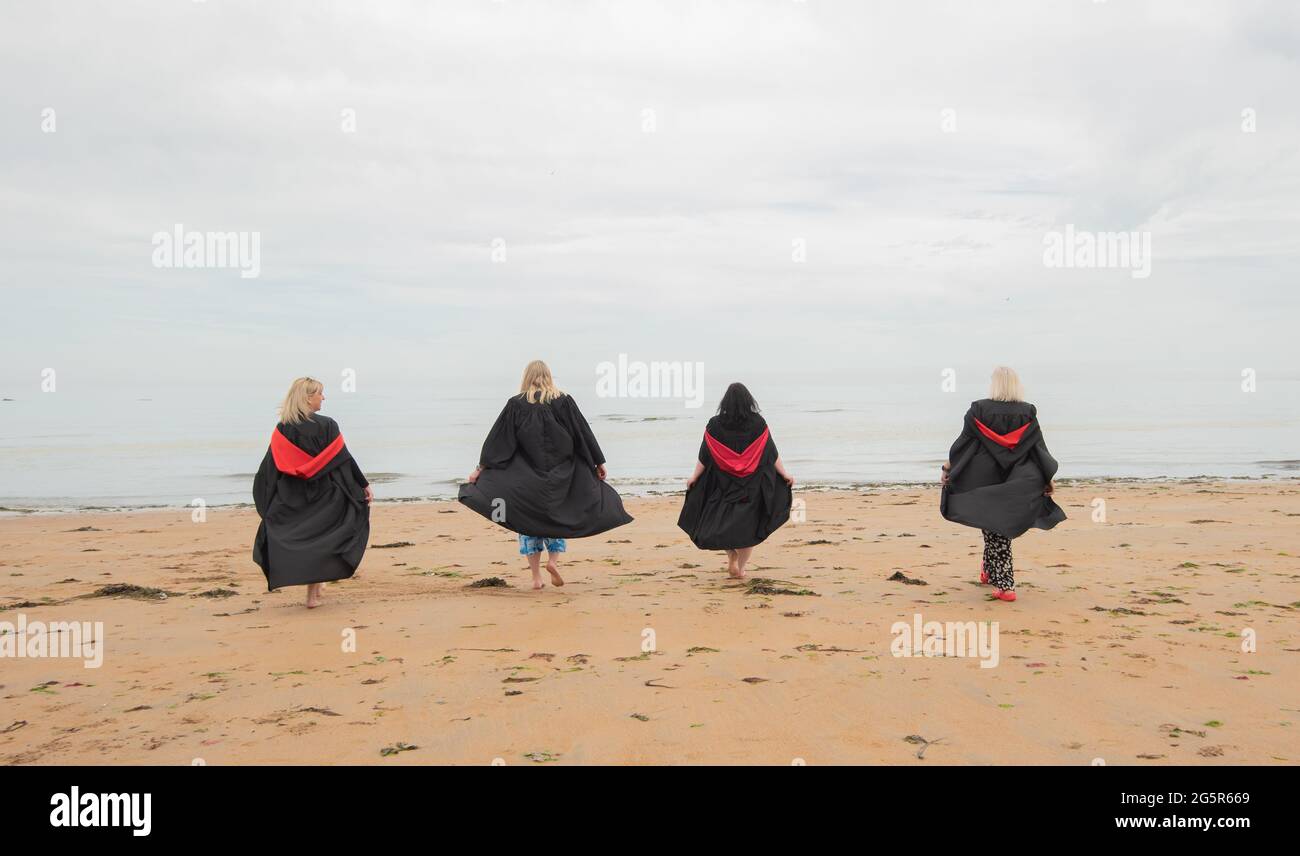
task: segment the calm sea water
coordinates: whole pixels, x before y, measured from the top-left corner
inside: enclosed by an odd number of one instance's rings
[[[108,392],[30,394],[0,402],[0,503],[6,512],[187,505],[199,497],[210,506],[250,502],[252,476],[263,457],[275,418],[276,393],[152,391],[146,396]],[[1231,376],[1218,384],[1196,379],[1125,383],[1124,379],[1054,385],[1035,397],[1048,444],[1061,463],[1059,478],[1293,477],[1299,475],[1300,380],[1273,381],[1267,390],[1244,394]],[[803,485],[836,487],[933,481],[969,402],[983,395],[976,387],[943,394],[938,383],[811,382],[753,384],[788,468]],[[511,390],[478,388],[438,395],[372,390],[349,393],[328,390],[325,412],[339,420],[352,452],[373,481],[378,499],[448,498],[474,465],[485,434]],[[709,389],[703,408],[688,409],[680,399],[598,398],[592,383],[569,387],[588,416],[608,458],[611,482],[627,495],[677,491],[691,471],[703,429],[720,389]]]

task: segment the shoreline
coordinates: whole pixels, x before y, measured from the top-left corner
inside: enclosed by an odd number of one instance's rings
[[[1213,483],[1270,483],[1285,484],[1300,481],[1300,475],[1284,475],[1270,474],[1255,476],[1220,476],[1156,477],[1110,476],[1055,479],[1056,486],[1064,488],[1095,485],[1135,485],[1158,484],[1181,485]],[[162,512],[192,511],[196,508],[189,504],[144,504],[146,505],[31,507],[0,506],[0,520],[25,517]],[[796,484],[796,493],[854,493],[867,495],[886,491],[919,490],[939,486],[937,481],[920,481],[861,482],[841,485],[820,483]],[[408,497],[375,498],[372,506],[389,505],[396,506],[456,502],[456,495],[443,496],[428,495]],[[619,492],[625,501],[682,497],[685,490],[651,491],[643,493]],[[238,510],[255,508],[252,502],[210,504],[203,507],[208,510]]]

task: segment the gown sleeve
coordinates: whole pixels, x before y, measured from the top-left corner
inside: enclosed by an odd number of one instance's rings
[[[706,437],[710,432],[714,424],[715,417],[711,417],[706,425],[705,431],[701,437],[701,442],[697,458],[700,463],[707,467],[712,461],[712,456],[707,443]]]
[[[568,397],[568,406],[571,422],[571,427],[575,434],[575,441],[586,447],[589,458],[593,466],[599,466],[605,463],[605,457],[587,421],[581,412],[576,402],[572,397]]]
[[[268,448],[261,465],[255,477],[253,485],[253,499],[259,517],[265,517],[274,489],[278,475],[270,449]]]
[[[1044,476],[1045,480],[1049,482],[1053,480],[1059,468],[1059,464],[1049,451],[1042,435],[1040,424],[1039,433],[1039,439],[1032,452],[1036,462]]]
[[[348,460],[346,465],[350,472],[350,476],[355,480],[356,484],[363,488],[367,487],[369,483],[360,467],[352,456],[348,448]],[[331,419],[328,425],[325,437],[327,444],[332,442],[340,435],[341,430],[336,421]]]
[[[515,418],[511,402],[507,402],[484,442],[480,456],[480,466],[485,469],[504,468],[513,456],[517,445]]]
[[[970,427],[973,419],[973,412],[974,408],[972,407],[968,411],[963,420],[962,432],[952,445],[948,454],[947,463],[954,463],[958,458],[965,447],[973,437]]]
[[[1051,482],[1060,466],[1048,450],[1042,430],[1041,424],[1038,420],[1037,409],[1035,405],[1030,405],[1031,418],[1038,424],[1038,439],[1031,453],[1046,481]]]

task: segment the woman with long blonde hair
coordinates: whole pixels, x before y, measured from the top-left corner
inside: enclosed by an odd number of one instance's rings
[[[942,471],[941,514],[948,520],[981,529],[985,540],[980,582],[993,585],[992,597],[1005,601],[1015,601],[1011,541],[1032,527],[1049,530],[1067,517],[1052,498],[1058,464],[1047,449],[1037,417],[1037,407],[1024,401],[1023,385],[1015,371],[1005,366],[993,370],[988,398],[973,402],[964,418],[963,431],[953,445]]]
[[[365,476],[349,452],[335,420],[319,413],[325,398],[322,382],[308,376],[294,380],[281,406],[270,445],[253,483],[253,497],[261,521],[255,539],[253,556],[266,575],[269,591],[288,585],[307,585],[307,608],[319,606],[325,582],[351,578],[362,558],[369,538],[369,504],[374,496]]]
[[[565,585],[557,565],[558,554],[567,551],[566,539],[594,535],[631,522],[616,491],[606,481],[605,459],[592,431],[574,400],[556,386],[547,364],[537,359],[526,366],[518,395],[509,398],[482,446],[479,464],[460,488],[458,500],[491,521],[519,534],[519,552],[528,558],[534,590],[543,589],[540,555],[544,549],[548,554],[547,569],[553,586]]]

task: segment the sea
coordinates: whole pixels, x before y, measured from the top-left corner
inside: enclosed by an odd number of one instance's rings
[[[267,387],[97,388],[72,391],[6,393],[0,404],[0,514],[249,504],[253,475],[266,452],[281,392]],[[1042,385],[1033,399],[1050,450],[1061,464],[1058,480],[1151,479],[1286,479],[1300,477],[1300,379],[1274,379],[1249,392],[1236,377],[1129,378],[1112,374],[1103,378],[1078,377]],[[803,489],[856,489],[935,482],[970,401],[985,395],[977,386],[946,388],[939,377],[927,382],[815,376],[750,383],[788,469]],[[442,381],[389,388],[360,386],[354,393],[328,387],[324,412],[335,418],[381,502],[451,498],[476,463],[483,439],[513,388]],[[718,385],[699,398],[602,396],[595,378],[569,388],[590,422],[607,458],[610,483],[626,496],[678,493],[692,471],[704,428],[723,389]]]

